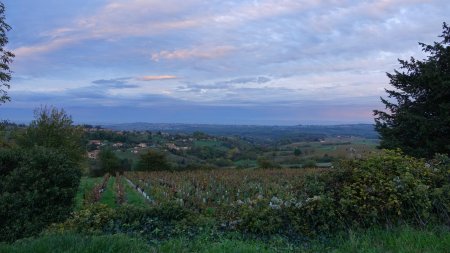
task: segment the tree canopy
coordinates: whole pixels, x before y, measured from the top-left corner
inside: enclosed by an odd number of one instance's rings
[[[117,156],[111,149],[107,148],[104,149],[103,148],[99,154],[100,166],[100,167],[103,173],[109,173],[113,175],[117,172],[123,171],[122,165],[121,161]]]
[[[402,72],[394,69],[394,73],[387,74],[394,89],[390,90],[386,89],[389,98],[380,98],[387,111],[374,110],[376,129],[379,133],[381,138],[380,148],[400,148],[407,154],[417,157],[431,158],[436,153],[450,154],[450,27],[444,22],[441,42],[435,42],[431,45],[419,43],[425,53],[429,54],[426,59],[418,60],[412,57],[409,61],[405,60],[399,60]]]
[[[153,150],[149,150],[149,151],[141,155],[139,160],[137,164],[137,170],[144,171],[152,171],[165,170],[170,169],[170,166],[164,154]]]
[[[35,147],[28,149],[8,149],[0,148],[0,241],[13,241],[19,238],[36,235],[45,228],[52,223],[64,221],[70,214],[73,209],[74,203],[74,198],[77,192],[81,176],[81,171],[76,163],[71,161],[67,155],[55,149],[40,147]]]
[[[35,120],[32,121],[26,130],[25,134],[19,140],[21,146],[30,148],[31,147],[38,146],[56,149],[68,155],[68,156],[72,161],[77,162],[81,161],[85,152],[85,149],[83,143],[83,130],[79,127],[73,126],[72,118],[62,109],[58,109],[54,107],[41,107],[35,111]]]
[[[14,57],[13,53],[5,49],[5,47],[8,43],[8,39],[6,34],[11,28],[5,21],[5,8],[4,4],[0,2],[0,104],[4,103],[10,99],[6,90],[10,88],[9,82],[11,79],[11,71],[9,66],[12,61]]]

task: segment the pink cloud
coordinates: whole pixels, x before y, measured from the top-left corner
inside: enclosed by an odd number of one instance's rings
[[[136,78],[137,80],[142,81],[150,81],[163,80],[167,80],[179,78],[177,76],[169,75],[160,75],[158,76],[145,76]]]
[[[218,46],[220,47],[206,48],[202,48],[182,49],[171,51],[163,51],[156,53],[152,54],[151,59],[154,61],[158,61],[163,59],[168,60],[183,60],[193,58],[198,58],[211,59],[221,57],[225,55],[234,50],[234,47],[230,46]]]

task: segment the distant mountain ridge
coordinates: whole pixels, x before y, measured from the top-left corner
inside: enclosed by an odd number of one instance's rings
[[[356,124],[334,125],[306,125],[284,126],[242,125],[226,125],[204,124],[165,123],[150,123],[138,122],[136,123],[128,123],[104,125],[102,127],[113,130],[122,131],[159,131],[173,133],[184,133],[203,132],[211,135],[226,136],[230,136],[237,135],[242,137],[264,139],[273,139],[288,138],[291,136],[301,135],[334,136],[356,136],[371,139],[378,139],[378,134],[374,129],[374,125],[370,124]]]

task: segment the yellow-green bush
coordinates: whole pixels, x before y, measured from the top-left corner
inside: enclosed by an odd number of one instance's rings
[[[445,223],[450,224],[450,165],[448,157],[444,155],[437,156],[433,161],[427,161],[406,156],[399,151],[385,150],[379,153],[374,154],[364,159],[342,161],[330,172],[312,176],[306,178],[303,191],[292,204],[283,203],[278,206],[266,201],[261,201],[256,204],[241,207],[239,212],[240,222],[238,227],[241,231],[264,235],[283,234],[296,237],[311,236],[327,233],[348,228],[369,227],[375,225],[390,226],[404,223],[414,225],[423,226],[432,223]]]
[[[438,216],[437,209],[441,212],[448,214],[448,188],[449,184],[448,177],[448,170],[449,162],[442,158],[436,164],[427,163],[423,160],[405,156],[399,151],[385,150],[381,153],[372,155],[365,159],[344,161],[338,164],[335,171],[322,177],[326,186],[324,194],[330,196],[335,202],[335,206],[345,222],[349,226],[368,226],[376,224],[390,225],[400,223],[407,223],[419,225],[425,225]]]

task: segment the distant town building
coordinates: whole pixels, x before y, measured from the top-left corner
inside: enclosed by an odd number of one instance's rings
[[[120,142],[116,143],[114,143],[113,146],[114,147],[118,148],[123,147],[124,144]]]
[[[99,140],[91,140],[90,139],[89,144],[99,145],[102,145],[102,142]]]
[[[99,154],[100,150],[95,150],[87,153],[89,159],[97,159]]]

